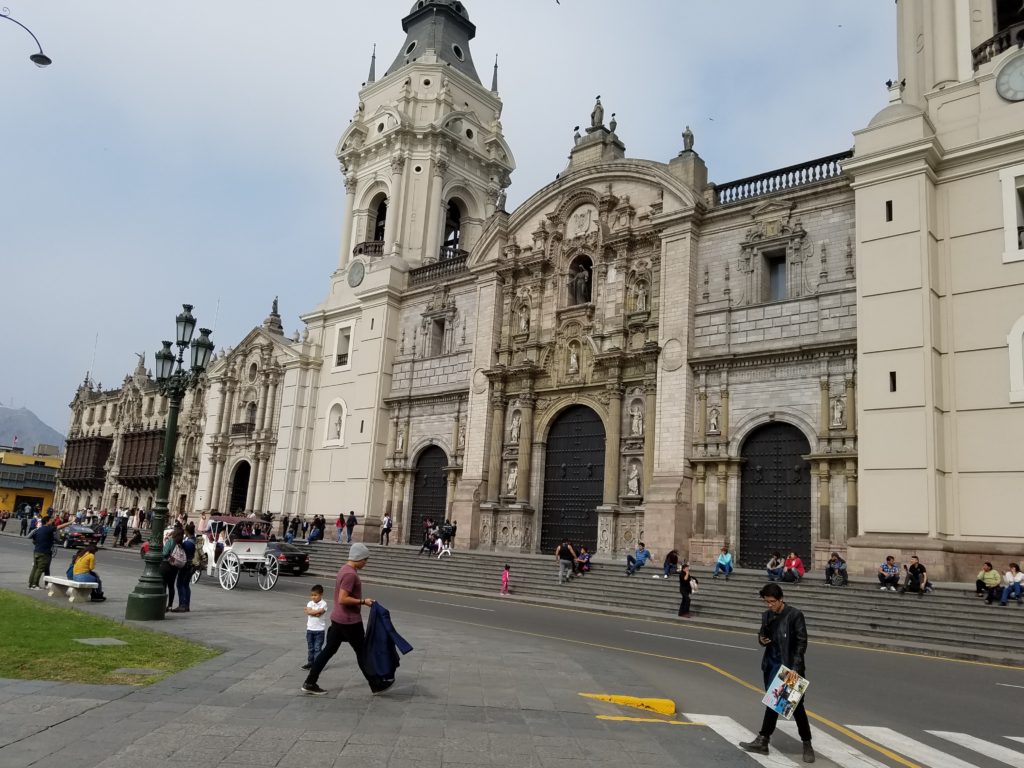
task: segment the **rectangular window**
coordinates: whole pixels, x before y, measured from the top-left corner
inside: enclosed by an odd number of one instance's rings
[[[896,375],[896,371],[889,371],[889,388],[890,392],[897,392]]]
[[[1001,170],[999,174],[1002,191],[1003,207],[1004,248],[1002,260],[1005,263],[1024,261],[1024,164]]]
[[[434,319],[431,324],[428,348],[428,356],[437,356],[444,353],[444,341],[446,322],[444,318]]]
[[[886,222],[893,222],[893,203],[890,199],[885,202],[885,218]]]
[[[343,368],[348,367],[350,363],[352,340],[352,325],[338,326],[336,341],[334,368]]]
[[[785,251],[764,253],[764,272],[765,278],[764,293],[765,301],[779,301],[788,298],[787,279],[787,260]]]

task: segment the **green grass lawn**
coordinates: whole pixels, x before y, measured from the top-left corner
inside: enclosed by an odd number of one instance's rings
[[[149,684],[218,655],[217,651],[174,636],[128,627],[109,619],[70,608],[56,607],[0,588],[0,678],[37,679],[100,684]],[[117,638],[128,645],[92,646],[75,642],[75,638]],[[160,673],[147,676],[118,674],[113,671],[120,668],[140,668],[159,669]]]

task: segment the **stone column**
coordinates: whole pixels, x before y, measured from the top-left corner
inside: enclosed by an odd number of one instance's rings
[[[354,207],[357,184],[357,176],[353,173],[345,173],[344,182],[346,190],[346,200],[342,231],[341,235],[339,269],[345,269],[351,260],[353,247],[352,240],[352,235],[354,220]]]
[[[253,510],[253,506],[255,499],[256,488],[259,481],[259,453],[256,451],[251,462],[251,469],[249,483],[247,490],[245,506],[245,511],[249,512]]]
[[[268,398],[269,416],[264,425],[265,429],[272,432],[274,428],[274,414],[278,412],[276,405],[278,378],[279,374],[271,372],[270,379]]]
[[[819,428],[818,433],[820,438],[827,438],[829,434],[829,430],[831,422],[830,415],[830,399],[829,378],[826,376],[820,379],[819,383],[820,387],[819,410]]]
[[[831,541],[830,492],[830,464],[828,460],[824,460],[819,463],[818,476],[819,481],[818,490],[819,520],[819,541],[823,543]]]
[[[210,465],[210,475],[206,492],[206,511],[211,511],[215,506],[215,494],[218,483],[218,475],[221,467],[218,458],[218,449],[215,448],[211,450]]]
[[[389,472],[386,476],[385,507],[385,514],[392,514],[393,530],[399,530],[394,524],[393,510],[394,506],[395,480],[394,474]]]
[[[399,412],[398,414],[397,406],[390,420],[386,448],[386,461],[390,462],[393,460],[396,448],[399,419]]]
[[[703,538],[705,535],[706,480],[706,465],[703,463],[697,463],[695,469],[695,511],[693,536]]]
[[[224,479],[226,458],[224,455],[217,455],[216,459],[218,467],[217,474],[217,481],[215,487],[211,508],[222,511],[221,497],[223,496]]]
[[[730,423],[729,416],[729,392],[727,388],[723,387],[720,391],[721,404],[720,423],[720,441],[728,444],[729,440],[729,427]]]
[[[227,385],[227,401],[223,411],[223,417],[219,431],[222,436],[230,436],[230,429],[235,396],[237,387],[234,375],[233,366],[229,366],[229,369],[226,375]]]
[[[857,462],[852,459],[848,459],[845,466],[846,480],[847,502],[846,510],[847,534],[847,541],[851,538],[859,535],[857,484]]]
[[[655,434],[657,395],[656,380],[650,380],[644,384],[645,396],[644,434],[644,461],[643,484],[641,490],[645,497],[652,483],[654,464],[655,442]]]
[[[434,166],[430,194],[425,208],[428,213],[427,229],[426,248],[423,254],[424,260],[438,260],[441,244],[441,229],[445,208],[441,198],[443,189],[443,180],[448,168],[447,160],[439,159]],[[428,214],[432,209],[434,214]]]
[[[957,82],[957,56],[956,21],[957,3],[953,2],[925,3],[926,11],[930,17],[932,35],[933,77],[932,88],[938,88],[948,84]]]
[[[258,513],[262,513],[265,493],[267,464],[269,455],[266,451],[257,454],[258,464],[258,473],[259,479],[256,491],[256,496],[253,509]]]
[[[707,442],[707,391],[703,389],[697,394],[697,422],[696,435],[698,440],[702,442]]]
[[[603,506],[618,505],[619,499],[620,463],[621,451],[621,416],[622,396],[621,385],[617,382],[606,385],[606,391],[609,397],[608,410],[609,415],[606,442],[604,474],[604,495]]]
[[[264,429],[268,406],[269,392],[269,375],[264,373],[261,389],[260,397],[261,401],[257,419],[256,432],[261,433]]]
[[[846,403],[845,402],[846,424],[846,431],[848,436],[853,437],[856,435],[856,394],[855,381],[853,375],[848,375],[845,381]]]
[[[447,520],[451,520],[457,482],[457,471],[454,469],[450,469],[447,474],[446,510],[445,515]]]
[[[404,505],[406,478],[406,473],[398,474],[393,528],[402,531],[403,541],[398,543],[404,543],[408,541],[411,533],[407,528],[406,522],[404,518]]]
[[[729,535],[728,524],[728,501],[729,497],[728,470],[728,465],[720,462],[717,466],[718,494],[717,523],[717,534],[727,540]],[[723,425],[724,425],[725,402],[723,399]],[[728,397],[723,392],[723,398]]]
[[[399,234],[397,230],[400,224],[402,194],[401,189],[405,157],[398,156],[391,159],[391,179],[384,238],[384,255],[397,255],[396,248]]]
[[[519,397],[519,408],[521,417],[520,434],[518,449],[518,469],[516,497],[519,502],[529,504],[530,500],[530,480],[531,474],[533,413],[534,399],[530,396]]]
[[[493,394],[491,400],[491,435],[488,470],[487,498],[489,502],[497,503],[500,497],[502,481],[502,453],[504,426],[504,416],[506,401],[502,394]]]

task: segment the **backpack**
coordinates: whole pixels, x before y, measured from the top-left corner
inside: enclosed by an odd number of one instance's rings
[[[176,543],[168,557],[168,561],[171,566],[175,568],[181,568],[187,563],[187,557],[184,548],[179,544]]]

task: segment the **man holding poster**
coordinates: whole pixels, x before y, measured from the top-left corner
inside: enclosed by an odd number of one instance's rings
[[[770,691],[780,668],[784,666],[798,673],[802,678],[805,674],[805,655],[808,643],[808,638],[805,620],[801,611],[785,604],[782,588],[775,582],[763,586],[759,593],[767,608],[763,615],[758,640],[764,651],[761,665],[766,691]],[[766,706],[760,732],[752,742],[740,742],[739,746],[746,751],[768,755],[771,736],[775,729],[780,712]],[[792,712],[803,746],[803,762],[814,763],[815,755],[811,743],[811,730],[802,699]]]

